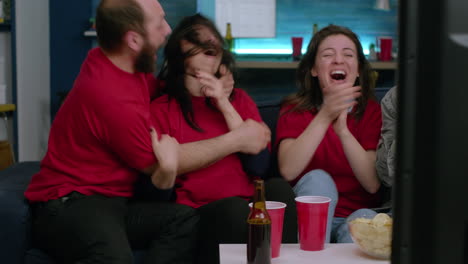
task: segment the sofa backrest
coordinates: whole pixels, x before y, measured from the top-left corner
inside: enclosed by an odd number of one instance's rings
[[[268,175],[268,178],[273,177],[281,177],[279,173],[277,161],[276,149],[274,148],[274,144],[276,136],[276,127],[279,115],[280,107],[280,101],[273,101],[260,103],[259,102],[258,106],[260,114],[263,120],[267,125],[270,129],[271,133],[271,143],[272,151],[270,159],[270,163]]]

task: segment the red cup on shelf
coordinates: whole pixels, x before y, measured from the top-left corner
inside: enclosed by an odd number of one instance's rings
[[[302,49],[303,37],[293,37],[291,38],[292,42],[292,56],[294,60],[299,60],[302,54]]]
[[[392,37],[378,37],[377,40],[377,47],[380,48],[379,56],[379,60],[384,61],[390,61],[392,58]]]

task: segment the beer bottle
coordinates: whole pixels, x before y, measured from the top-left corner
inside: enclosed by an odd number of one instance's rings
[[[271,235],[271,220],[266,208],[264,184],[264,181],[260,179],[255,179],[255,191],[251,210],[247,220],[248,226],[247,256],[247,264],[271,264],[270,233]]]
[[[230,52],[234,53],[234,39],[232,33],[231,27],[231,23],[227,23],[226,30],[226,34],[225,39],[227,46],[227,47]]]
[[[313,25],[313,32],[312,36],[314,36],[318,31],[318,25],[319,24],[315,23]]]

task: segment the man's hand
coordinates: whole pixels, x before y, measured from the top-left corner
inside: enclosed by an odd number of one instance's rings
[[[158,135],[155,129],[151,127],[151,136],[153,151],[158,161],[158,166],[152,175],[152,181],[154,185],[158,188],[163,189],[167,189],[173,187],[177,173],[179,158],[178,154],[179,152],[179,144],[176,139],[165,134],[161,136],[161,139],[158,139]]]
[[[250,154],[257,154],[261,151],[266,148],[271,139],[271,131],[265,123],[260,123],[250,119],[246,119],[239,127],[232,131],[238,134],[240,146],[239,152]]]

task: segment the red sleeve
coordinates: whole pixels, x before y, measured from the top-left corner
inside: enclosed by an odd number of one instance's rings
[[[291,138],[296,138],[300,136],[306,128],[309,123],[310,123],[311,119],[311,114],[308,112],[292,112],[288,111],[294,106],[292,105],[289,105],[281,107],[277,125],[275,145],[278,146],[282,139]]]
[[[96,105],[95,112],[97,117],[97,122],[103,122],[97,126],[101,127],[101,140],[105,142],[110,149],[126,163],[130,166],[140,171],[154,164],[156,160],[152,150],[149,130],[150,126],[149,113],[149,103],[145,104],[138,102],[128,102],[124,104],[119,102],[108,103],[108,102],[105,104]]]
[[[376,150],[380,136],[382,124],[382,117],[380,105],[374,101],[369,101],[362,119],[360,122],[360,130],[359,135],[357,139],[365,150]]]
[[[243,120],[250,119],[254,120],[258,122],[262,122],[262,119],[257,106],[255,102],[252,99],[244,90],[236,88],[235,91],[233,103],[236,109]]]
[[[173,135],[172,134],[172,130],[171,132],[170,125],[171,123],[169,119],[170,114],[169,111],[170,106],[166,96],[163,96],[158,98],[151,103],[150,110],[152,123],[154,127],[158,133],[159,137],[163,134]]]
[[[235,90],[235,94],[236,98],[234,99],[235,107],[239,114],[243,120],[250,119],[254,120],[258,122],[263,122],[260,113],[256,104],[253,100],[244,90],[236,88]],[[268,149],[271,150],[271,143],[268,144]]]

